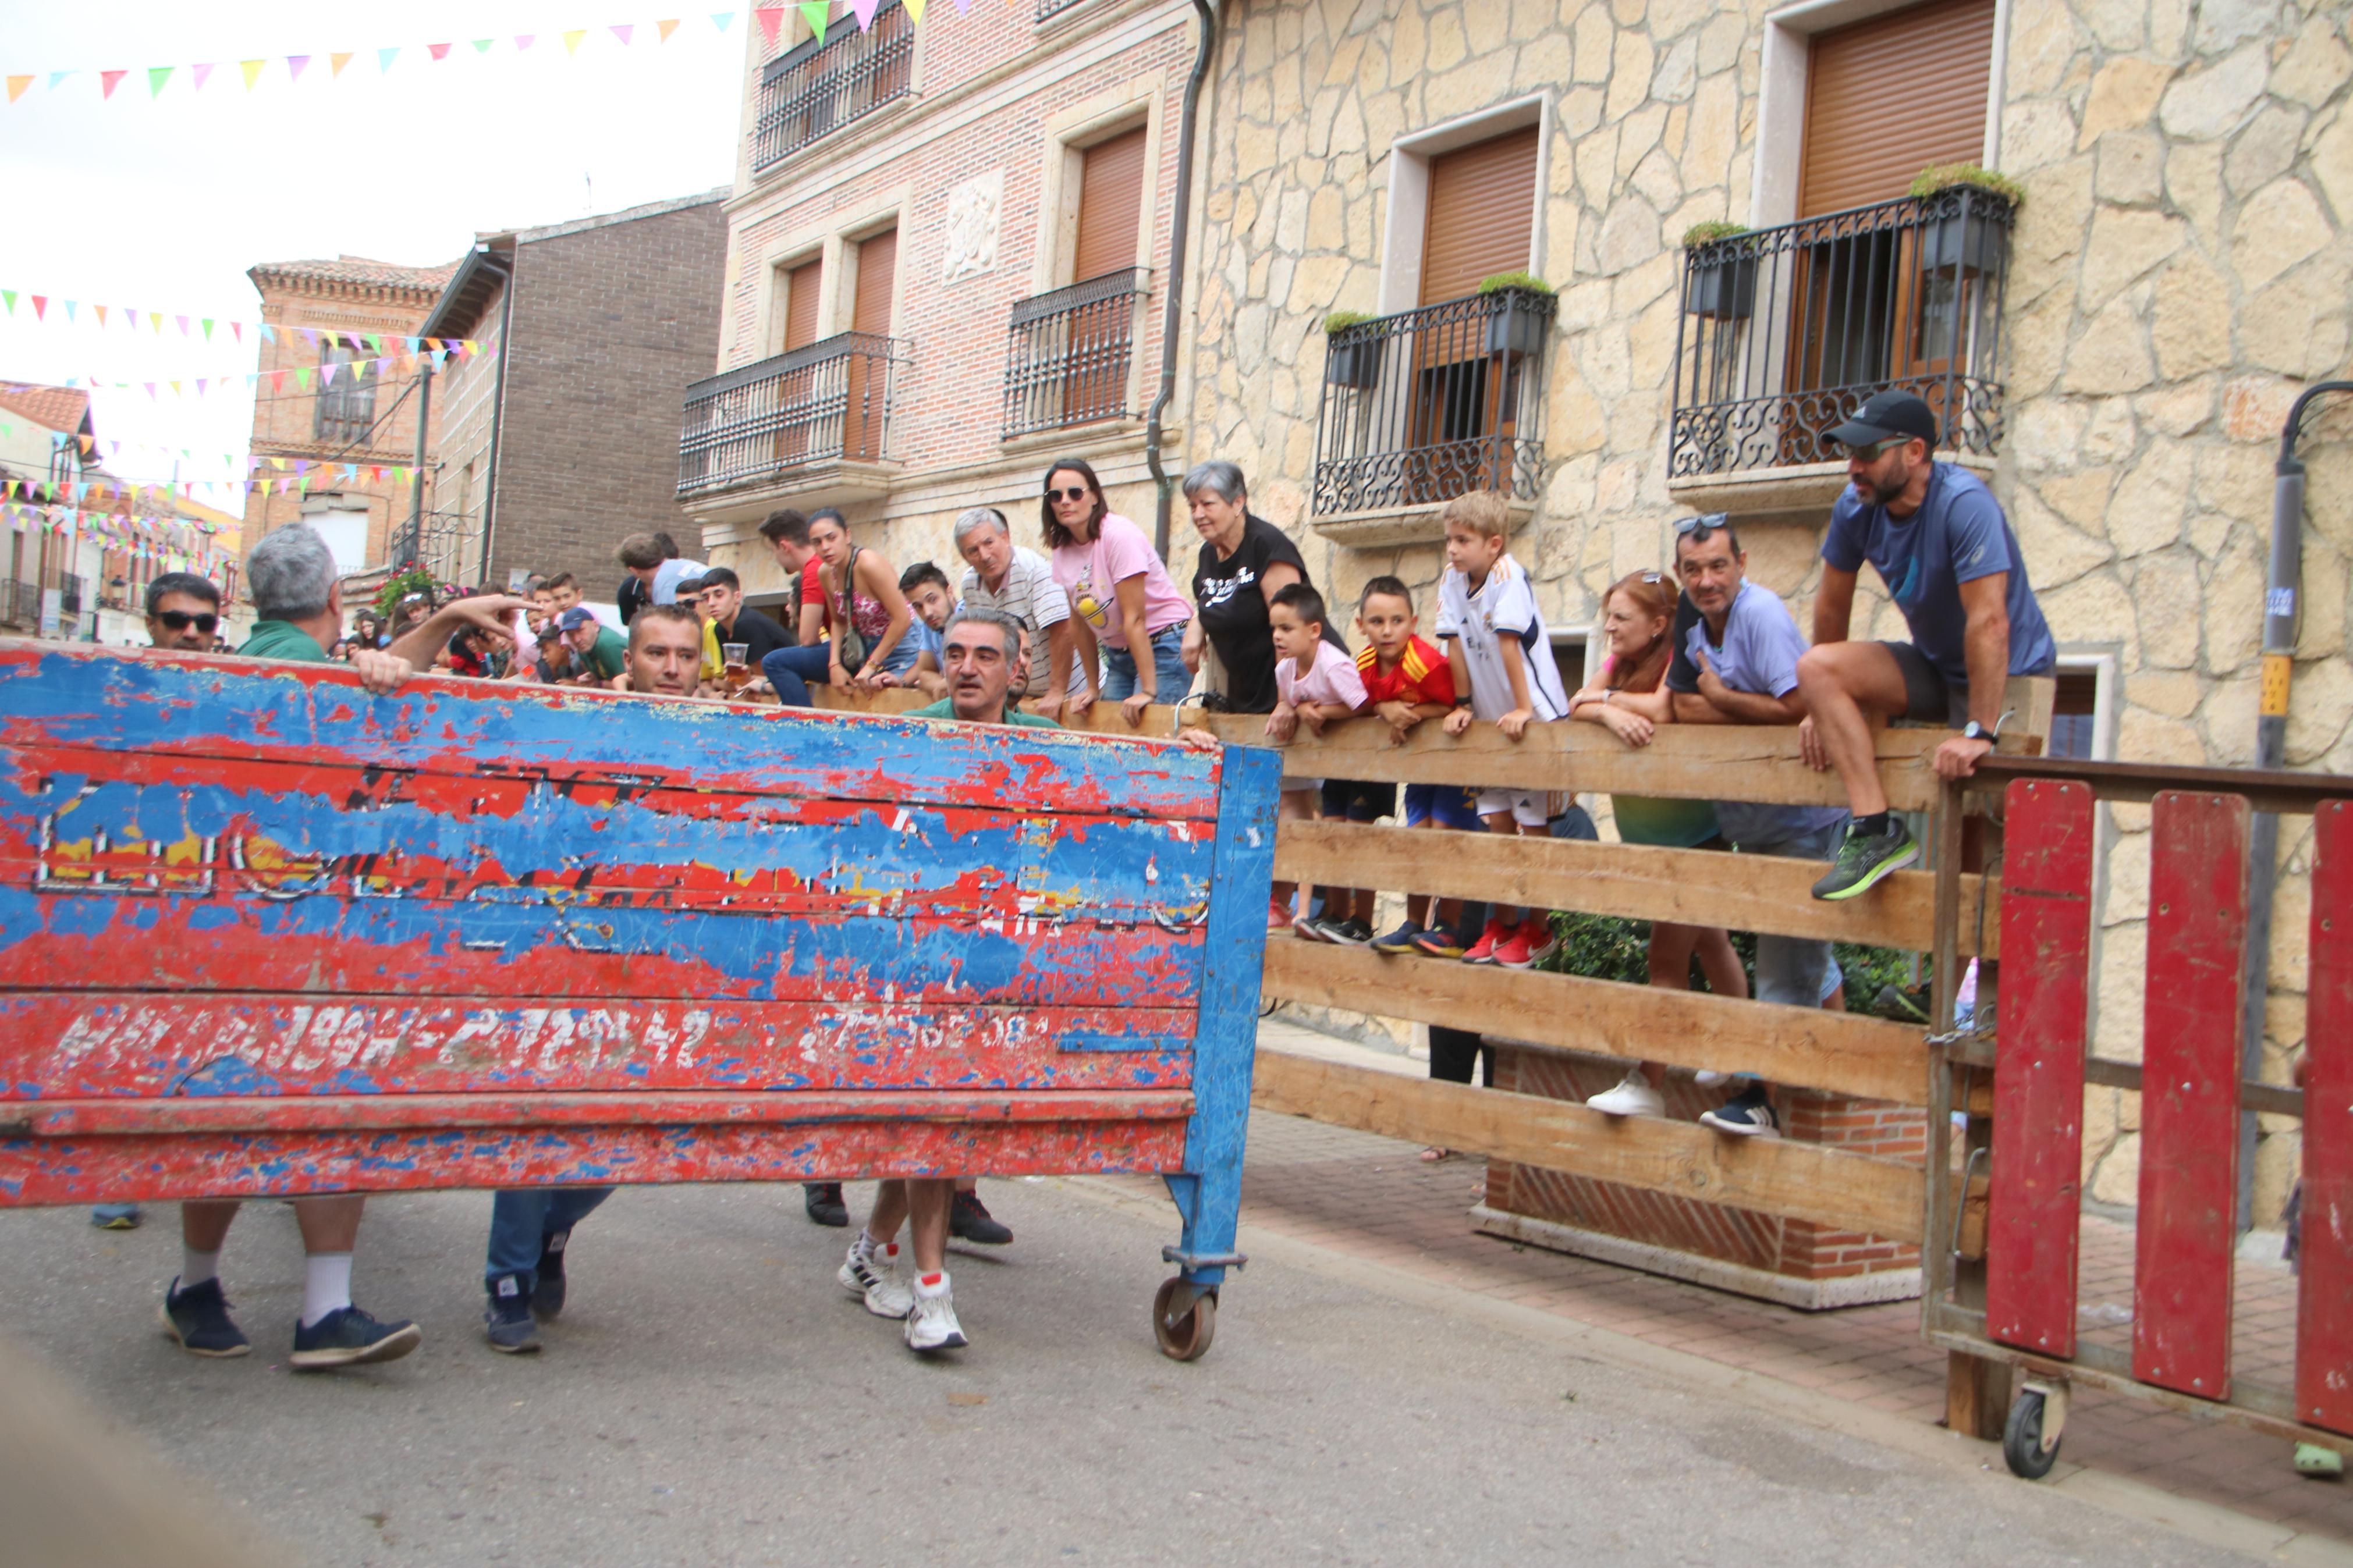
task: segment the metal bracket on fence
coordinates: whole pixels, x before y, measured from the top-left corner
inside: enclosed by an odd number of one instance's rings
[[[1957,1044],[1993,1037],[1997,1032],[1995,1019],[1991,1012],[1979,1016],[1973,1016],[1970,1023],[1942,1033],[1926,1036],[1924,1043],[1930,1047],[1949,1047]]]
[[[1950,1257],[1957,1259],[1961,1257],[1960,1245],[1965,1223],[1971,1180],[1980,1158],[1989,1153],[1989,1149],[1983,1146],[1970,1151],[1965,1163],[1957,1193],[1949,1253]]]

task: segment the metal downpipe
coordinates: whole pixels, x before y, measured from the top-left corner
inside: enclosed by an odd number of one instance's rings
[[[1176,191],[1171,217],[1168,280],[1165,310],[1159,387],[1148,413],[1145,442],[1148,468],[1156,486],[1155,548],[1165,562],[1169,549],[1175,478],[1165,469],[1162,447],[1164,416],[1175,395],[1176,377],[1176,356],[1182,322],[1198,106],[1218,36],[1217,15],[1209,0],[1192,0],[1201,27],[1195,61],[1186,87],[1180,119]]]

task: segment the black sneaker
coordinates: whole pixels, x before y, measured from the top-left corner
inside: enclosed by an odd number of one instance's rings
[[[1373,940],[1369,945],[1374,952],[1385,955],[1396,955],[1413,952],[1415,940],[1423,934],[1423,927],[1408,920],[1390,931]]]
[[[804,1183],[807,1215],[812,1222],[822,1226],[843,1227],[849,1224],[849,1216],[840,1183]]]
[[[511,1273],[499,1276],[488,1284],[489,1301],[484,1314],[486,1336],[492,1349],[506,1353],[533,1352],[542,1348],[534,1319],[535,1299],[523,1290],[522,1276]]]
[[[1009,1228],[993,1217],[976,1194],[958,1191],[952,1204],[950,1232],[952,1237],[982,1245],[1001,1246],[1009,1244],[1014,1238]]]
[[[225,1358],[246,1355],[250,1348],[248,1340],[228,1316],[227,1301],[216,1278],[181,1290],[176,1276],[158,1313],[164,1331],[187,1352],[206,1357]]]
[[[1367,922],[1352,917],[1342,921],[1324,922],[1323,928],[1327,941],[1336,944],[1356,947],[1366,946],[1373,941],[1375,934]]]
[[[1902,822],[1896,820],[1888,835],[1865,834],[1852,826],[1831,870],[1814,884],[1811,894],[1816,900],[1841,900],[1856,897],[1893,872],[1916,861],[1919,847]]]
[[[541,1323],[552,1322],[561,1314],[566,1300],[565,1254],[569,1230],[554,1232],[543,1237],[542,1252],[536,1268],[536,1282],[528,1302],[530,1314]]]
[[[323,1370],[396,1360],[417,1349],[421,1342],[421,1331],[410,1321],[380,1322],[355,1306],[347,1305],[327,1315],[313,1326],[298,1323],[289,1365],[296,1371]]]
[[[1738,1136],[1778,1136],[1777,1119],[1763,1083],[1756,1083],[1724,1105],[1703,1113],[1699,1119],[1702,1123],[1720,1131]]]

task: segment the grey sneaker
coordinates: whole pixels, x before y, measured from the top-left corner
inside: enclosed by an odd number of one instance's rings
[[[1778,1137],[1777,1119],[1762,1083],[1754,1083],[1746,1090],[1721,1107],[1704,1112],[1699,1120],[1704,1124],[1722,1132],[1746,1137]]]
[[[1859,896],[1892,872],[1910,865],[1918,858],[1918,845],[1900,821],[1890,835],[1866,835],[1851,826],[1831,869],[1814,884],[1811,894],[1816,900],[1841,900]]]

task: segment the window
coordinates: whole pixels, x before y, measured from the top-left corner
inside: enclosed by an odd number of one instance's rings
[[[844,15],[820,42],[812,37],[768,63],[763,69],[754,138],[754,172],[765,172],[794,152],[909,92],[916,32],[903,5],[891,2],[876,14],[870,28],[860,29]]]
[[[1148,289],[1149,272],[1139,265],[1142,226],[1148,209],[1146,175],[1153,144],[1149,122],[1117,131],[1084,147],[1066,147],[1060,185],[1063,251],[1054,269],[1065,286],[1015,304],[1010,316],[1004,432],[1008,437],[1127,416],[1137,317]]]
[[[365,443],[369,438],[375,417],[375,384],[373,377],[361,374],[356,367],[362,361],[357,349],[322,344],[319,387],[315,402],[314,437],[322,443],[343,446]]]
[[[893,226],[857,243],[850,326],[854,346],[866,351],[846,361],[843,457],[870,461],[881,456],[881,438],[884,426],[881,395],[885,388],[895,282],[898,230]]]

